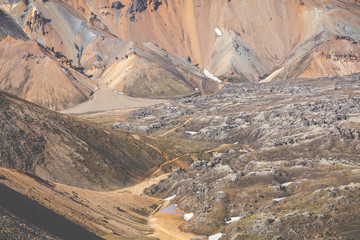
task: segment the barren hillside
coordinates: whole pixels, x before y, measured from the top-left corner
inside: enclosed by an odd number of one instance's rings
[[[134,184],[151,175],[162,163],[166,162],[168,158],[205,148],[208,144],[180,142],[146,139],[135,139],[131,133],[124,131],[114,132],[91,123],[46,110],[42,108],[11,96],[0,91],[0,120],[1,130],[0,161],[1,167],[6,167],[30,173],[47,180],[79,187],[91,189],[113,189]]]

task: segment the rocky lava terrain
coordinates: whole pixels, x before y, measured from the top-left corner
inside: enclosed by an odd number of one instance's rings
[[[359,139],[360,115],[359,74],[342,77],[296,80],[257,84],[249,83],[226,85],[215,95],[185,98],[154,107],[133,111],[128,120],[116,123],[113,127],[159,135],[222,143],[220,147],[203,154],[188,169],[176,168],[167,179],[147,189],[145,193],[149,195],[163,198],[176,195],[172,202],[177,204],[182,211],[195,214],[182,228],[204,236],[223,232],[223,239],[335,239],[359,239],[360,165],[358,158],[360,143]],[[227,224],[233,217],[237,220]]]

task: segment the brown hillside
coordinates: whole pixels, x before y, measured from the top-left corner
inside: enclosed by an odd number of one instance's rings
[[[0,97],[0,113],[1,137],[0,162],[2,167],[12,168],[33,174],[47,180],[90,189],[110,189],[135,183],[151,173],[152,167],[165,161],[164,157],[155,150],[144,143],[135,139],[126,133],[113,133],[92,124],[46,110],[1,92]]]

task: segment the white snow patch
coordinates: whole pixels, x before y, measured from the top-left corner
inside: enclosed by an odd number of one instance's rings
[[[285,67],[283,67],[279,69],[270,74],[270,75],[261,81],[262,83],[269,82],[270,82],[279,75],[284,68]]]
[[[173,195],[173,196],[163,199],[169,201],[170,201],[176,197],[176,195]]]
[[[272,200],[274,201],[280,201],[286,198],[287,197],[282,197],[284,198],[276,198]]]
[[[197,134],[197,132],[193,131],[184,131],[187,133],[193,135]]]
[[[287,183],[283,183],[282,186],[286,186],[285,187],[290,185],[294,182],[285,182]]]
[[[121,95],[125,95],[124,94],[123,92],[118,92],[117,90],[113,90],[113,92]]]
[[[204,69],[204,75],[209,78],[220,83],[223,81],[220,80],[211,73],[206,69]]]
[[[199,91],[199,88],[195,88],[195,91]]]
[[[212,235],[208,237],[208,240],[218,240],[224,235],[222,233],[218,233],[213,235]]]
[[[236,221],[240,220],[241,217],[240,216],[238,217],[230,217],[232,218],[228,221],[226,221],[226,224],[229,224]]]
[[[215,31],[218,36],[222,36],[222,31],[217,27],[216,26]]]
[[[46,44],[44,40],[40,38],[36,38],[35,41],[44,47],[46,46]]]
[[[183,216],[185,220],[185,221],[189,221],[194,215],[194,213],[187,213],[189,214],[184,214],[184,216]]]

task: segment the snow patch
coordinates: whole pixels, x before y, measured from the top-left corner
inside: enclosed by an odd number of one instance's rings
[[[123,92],[118,92],[117,90],[113,90],[113,92],[121,95],[125,95],[124,94]]]
[[[163,199],[169,201],[170,201],[174,199],[176,196],[177,195],[173,195],[173,196]]]
[[[285,182],[287,183],[283,183],[282,186],[286,186],[285,187],[290,185],[294,182]]]
[[[211,73],[206,69],[204,69],[204,75],[209,78],[220,83],[223,81],[220,80]]]
[[[44,47],[46,46],[46,44],[44,40],[40,38],[36,38],[35,40],[36,42]]]
[[[184,131],[187,133],[193,135],[197,134],[197,132],[193,131]]]
[[[194,213],[187,213],[189,214],[184,214],[184,216],[183,216],[185,220],[185,221],[189,221],[194,215]]]
[[[224,235],[222,233],[219,233],[209,236],[208,240],[218,240]]]
[[[222,36],[222,31],[217,27],[216,26],[215,31],[217,35],[218,36]]]
[[[279,75],[284,68],[285,67],[283,67],[279,69],[270,74],[270,75],[260,82],[263,82],[261,83],[270,82]]]
[[[284,198],[276,198],[272,200],[274,201],[280,201],[286,198],[287,197],[282,197]]]
[[[236,221],[240,220],[241,217],[240,216],[238,217],[231,217],[229,221],[226,221],[226,224],[229,224]]]

